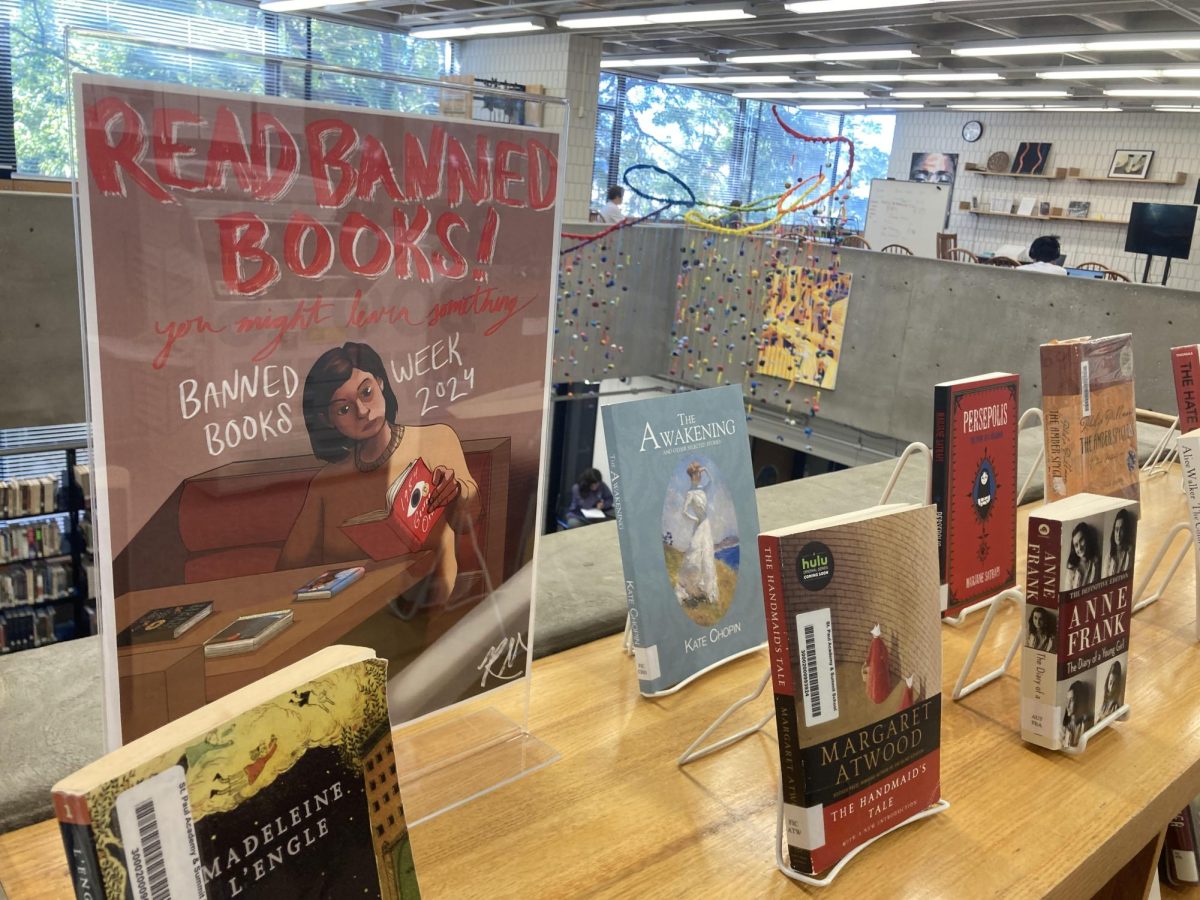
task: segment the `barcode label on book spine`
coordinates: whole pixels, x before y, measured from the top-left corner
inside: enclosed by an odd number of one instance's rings
[[[1082,409],[1081,414],[1082,418],[1088,418],[1091,414],[1091,398],[1089,374],[1089,363],[1086,359],[1080,361],[1080,389]]]
[[[796,615],[798,646],[799,679],[802,690],[805,725],[809,727],[837,719],[839,714],[831,615],[828,607]]]
[[[129,885],[134,900],[204,900],[205,894],[199,850],[191,813],[184,770],[181,766],[174,766],[121,793],[116,802],[117,818],[122,838]]]

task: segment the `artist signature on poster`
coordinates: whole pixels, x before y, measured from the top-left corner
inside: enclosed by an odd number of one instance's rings
[[[500,642],[490,648],[477,668],[482,673],[480,687],[487,687],[489,678],[493,678],[499,681],[510,681],[519,677],[524,673],[527,648],[522,633],[518,632],[515,636],[502,638]]]

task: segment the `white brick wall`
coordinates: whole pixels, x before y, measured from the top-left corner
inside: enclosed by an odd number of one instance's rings
[[[568,221],[586,221],[590,201],[594,153],[597,99],[600,71],[601,42],[598,38],[567,34],[551,34],[471,40],[462,42],[460,50],[461,73],[496,78],[520,83],[544,85],[547,94],[566,98],[570,105],[567,153],[561,154],[560,165],[565,167],[564,219]],[[545,124],[552,127],[561,126],[561,108],[548,106]]]
[[[1139,281],[1146,258],[1124,252],[1126,227],[1115,224],[1055,220],[1045,221],[979,216],[958,209],[958,204],[976,195],[985,209],[993,198],[1034,198],[1065,210],[1071,200],[1090,201],[1090,215],[1120,220],[1127,219],[1132,201],[1191,204],[1196,188],[1196,177],[1200,170],[1200,114],[1139,113],[959,112],[898,113],[889,176],[907,179],[912,153],[926,151],[959,153],[959,169],[953,197],[949,231],[957,233],[959,245],[973,251],[993,251],[1002,244],[1028,244],[1040,234],[1059,234],[1068,265],[1098,261]],[[1077,167],[1084,176],[1106,175],[1116,148],[1155,150],[1150,177],[1154,179],[1173,178],[1178,170],[1189,174],[1183,186],[1150,185],[1130,182],[1049,181],[987,177],[964,171],[965,162],[984,163],[991,152],[1001,149],[1014,156],[1020,141],[1047,141],[1053,144],[1047,169]],[[1169,285],[1174,288],[1200,290],[1200,240],[1194,242],[1190,261],[1174,260]],[[961,126],[970,119],[983,122],[984,136],[972,145],[961,139]],[[1150,279],[1157,282],[1161,275],[1162,261],[1156,258]]]

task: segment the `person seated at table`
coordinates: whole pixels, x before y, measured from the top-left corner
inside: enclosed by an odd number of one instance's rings
[[[1020,270],[1026,272],[1039,272],[1066,276],[1068,273],[1061,263],[1063,256],[1058,236],[1042,236],[1034,240],[1029,249],[1028,255],[1034,262],[1021,266]]]
[[[590,517],[584,514],[584,510],[596,510],[606,514],[613,509],[613,496],[608,486],[604,482],[601,474],[596,468],[588,468],[581,473],[577,481],[572,487],[572,497],[565,515],[566,528],[575,528],[601,519],[594,514]]]
[[[616,224],[622,222],[625,217],[621,207],[624,196],[624,189],[619,185],[612,185],[607,192],[607,203],[600,211],[599,215],[602,222],[610,224]]]

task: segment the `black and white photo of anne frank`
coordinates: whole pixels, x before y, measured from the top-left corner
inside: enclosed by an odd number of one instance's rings
[[[1057,617],[1055,613],[1041,607],[1033,606],[1029,614],[1025,646],[1031,649],[1048,652],[1054,652],[1057,632]]]
[[[1133,566],[1136,529],[1136,518],[1129,509],[1119,509],[1115,516],[1109,538],[1104,572],[1105,576],[1131,572]]]
[[[1066,582],[1065,589],[1072,590],[1089,585],[1100,579],[1101,569],[1100,536],[1096,526],[1088,522],[1079,522],[1072,530],[1069,549],[1063,574]]]

